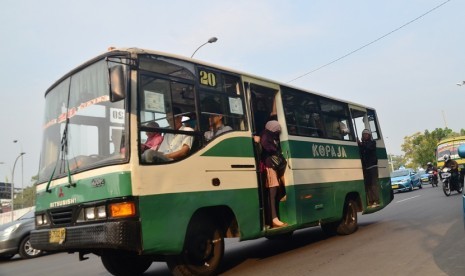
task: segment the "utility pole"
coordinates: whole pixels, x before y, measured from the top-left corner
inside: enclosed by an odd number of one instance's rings
[[[442,110],[442,114],[445,125],[446,130],[448,128],[446,119],[444,110]]]

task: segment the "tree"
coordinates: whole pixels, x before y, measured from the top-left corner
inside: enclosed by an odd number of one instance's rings
[[[23,189],[22,193],[17,193],[15,194],[14,205],[14,209],[23,208],[34,206],[35,202],[36,191],[35,186],[31,186],[33,187],[27,187]]]
[[[451,129],[445,128],[446,129],[437,128],[431,132],[427,130],[424,131],[424,133],[419,132],[412,134],[414,135],[404,137],[404,142],[401,147],[405,154],[404,159],[406,167],[416,168],[419,167],[424,167],[427,162],[435,163],[436,161],[435,155],[437,144],[440,140],[453,137],[460,136],[460,133],[453,132]],[[462,128],[461,132],[464,131]]]
[[[392,162],[389,167],[390,170],[395,170],[399,169],[399,167],[403,166],[405,164],[404,161],[404,157],[401,155],[395,155],[389,154],[389,162]]]

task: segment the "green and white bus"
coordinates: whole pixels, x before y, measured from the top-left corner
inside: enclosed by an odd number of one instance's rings
[[[130,48],[113,49],[81,65],[61,78],[47,90],[43,135],[36,203],[36,230],[31,233],[31,242],[35,248],[50,251],[77,252],[81,261],[90,253],[99,255],[105,268],[114,275],[140,275],[155,261],[165,261],[174,275],[212,275],[218,273],[224,250],[224,238],[237,238],[241,241],[264,237],[271,238],[288,237],[297,229],[319,226],[329,234],[351,234],[357,230],[357,213],[367,214],[379,211],[390,203],[393,197],[390,183],[387,155],[375,109],[185,57],[148,50]],[[282,127],[281,147],[288,164],[284,176],[285,180],[286,200],[279,203],[279,218],[289,226],[277,228],[269,228],[267,191],[259,164],[259,148],[252,137],[261,132],[270,116],[276,118]],[[370,128],[378,144],[380,206],[368,206],[356,133]],[[188,154],[181,158],[163,161],[142,155],[146,132],[158,132],[163,134],[186,135],[191,141]],[[224,123],[232,129],[207,141],[203,135],[209,128],[208,116],[221,113]],[[191,131],[174,129],[168,123],[181,114],[183,126],[190,126]]]

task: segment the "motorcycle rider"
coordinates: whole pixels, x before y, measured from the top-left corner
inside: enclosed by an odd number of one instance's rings
[[[436,169],[432,164],[433,163],[429,162],[427,164],[426,172],[433,171],[437,170]]]
[[[452,160],[448,154],[445,154],[443,157],[445,162],[443,167],[441,169],[448,168],[450,169],[451,177],[451,184],[454,185],[458,184],[459,180],[459,178],[458,163],[454,160]]]
[[[431,183],[437,183],[437,168],[434,166],[433,166],[431,162],[428,162],[427,165],[426,171],[429,175],[430,184]]]

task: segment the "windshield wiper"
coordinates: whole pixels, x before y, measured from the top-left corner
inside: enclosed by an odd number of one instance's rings
[[[63,135],[61,140],[61,144],[60,155],[57,159],[57,162],[54,168],[46,187],[46,192],[51,193],[50,186],[51,182],[53,178],[59,161],[61,160],[60,168],[61,168],[65,165],[66,170],[67,168],[68,184],[64,187],[66,187],[70,188],[71,186],[76,187],[76,183],[73,183],[71,179],[71,175],[69,166],[68,153],[68,142],[67,135],[69,122],[69,118],[66,118],[65,129],[64,127]],[[63,164],[64,161],[66,164]]]

